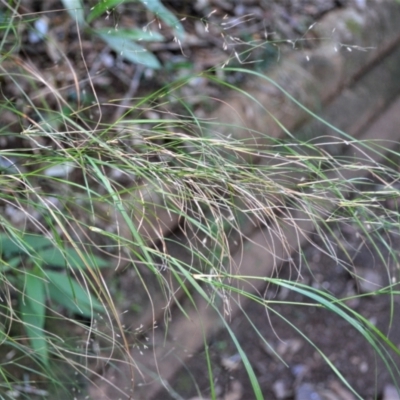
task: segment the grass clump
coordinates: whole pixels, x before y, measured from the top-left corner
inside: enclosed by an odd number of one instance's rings
[[[106,369],[129,370],[129,386],[119,389],[125,396],[131,396],[136,380],[144,371],[132,354],[132,347],[144,350],[147,334],[155,331],[154,322],[164,321],[167,335],[170,314],[177,310],[190,317],[187,304],[199,311],[205,303],[218,317],[232,337],[245,366],[256,399],[264,397],[251,363],[228,323],[231,312],[241,310],[240,299],[249,299],[273,312],[272,302],[264,297],[257,282],[303,294],[311,302],[341,317],[359,332],[385,362],[395,381],[399,371],[387,349],[399,355],[396,347],[387,336],[342,300],[324,291],[290,280],[242,274],[240,259],[261,231],[268,256],[277,265],[285,260],[300,273],[304,262],[300,247],[315,229],[321,235],[322,251],[350,271],[352,261],[348,251],[339,257],[332,227],[338,222],[359,227],[371,248],[378,242],[388,247],[395,260],[397,256],[385,234],[398,234],[398,208],[384,209],[381,202],[399,198],[395,184],[399,176],[396,161],[385,155],[386,149],[358,141],[333,127],[339,137],[336,143],[349,145],[352,150],[340,157],[329,154],[322,145],[296,139],[288,130],[284,139],[267,138],[261,146],[255,138],[265,136],[264,132],[251,131],[243,138],[230,134],[246,128],[201,117],[199,106],[205,98],[215,106],[210,95],[189,103],[185,90],[194,95],[193,82],[209,83],[210,92],[216,87],[235,88],[224,73],[261,75],[242,68],[219,68],[185,76],[135,98],[138,82],[162,66],[154,54],[137,43],[163,40],[161,33],[121,28],[110,32],[106,22],[95,24],[101,16],[107,18],[118,5],[128,12],[137,2],[104,1],[97,4],[63,0],[70,17],[61,14],[75,44],[75,57],[67,51],[55,53],[58,41],[51,29],[24,44],[31,32],[39,33],[37,21],[44,16],[33,12],[23,15],[11,1],[1,9],[1,83],[3,87],[0,108],[4,123],[0,130],[1,208],[0,246],[2,289],[1,337],[4,351],[0,371],[4,393],[41,396],[48,390],[66,394],[72,389],[85,394],[101,375],[111,388],[115,384],[106,377]],[[97,43],[96,37],[103,39],[99,55],[110,54],[122,63],[124,72],[137,62],[133,82],[119,100],[109,89],[112,74],[101,74],[95,63],[106,65],[110,58],[101,58],[96,51],[85,54],[88,44]],[[180,20],[159,1],[143,1],[141,5],[174,32],[178,42],[184,33]],[[48,57],[43,67],[29,57],[27,47],[36,43]],[[386,287],[371,294],[396,296],[397,271],[387,270],[392,282]],[[211,396],[216,398],[212,364],[206,350]],[[333,363],[318,349],[325,360],[352,392],[356,392]],[[121,296],[126,280],[132,294],[125,304]],[[277,89],[293,102],[297,101],[276,84]],[[380,155],[380,162],[370,162],[372,153]],[[364,179],[353,174],[360,170],[366,171]],[[143,327],[131,319],[145,320]],[[248,94],[249,102],[261,106]],[[319,118],[300,104],[312,117]],[[367,183],[371,190],[360,189]]]

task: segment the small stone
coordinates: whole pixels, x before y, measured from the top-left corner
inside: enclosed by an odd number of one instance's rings
[[[295,400],[322,400],[322,398],[314,386],[314,385],[307,383],[303,383],[296,389],[295,396]]]
[[[359,368],[361,373],[365,373],[367,372],[369,368],[367,363],[364,361],[360,363]]]
[[[302,377],[307,373],[309,369],[306,365],[302,364],[295,364],[291,369],[291,371],[293,375],[297,380],[301,380]]]
[[[229,371],[233,371],[237,369],[238,369],[239,366],[241,361],[241,357],[239,354],[235,354],[235,355],[228,357],[223,357],[221,361],[222,366],[227,370]]]
[[[355,273],[355,278],[357,282],[357,286],[362,293],[368,293],[373,292],[378,290],[384,286],[382,276],[376,271],[372,269],[368,268],[356,268]]]
[[[303,346],[303,342],[301,340],[297,339],[289,339],[278,343],[276,348],[276,352],[282,357],[282,356],[286,356],[290,357],[297,353]]]
[[[243,388],[240,382],[236,380],[232,382],[230,386],[230,390],[224,395],[223,399],[226,400],[238,400],[242,399],[243,389]]]
[[[272,389],[275,395],[278,400],[284,399],[288,397],[292,394],[286,383],[282,380],[278,380],[273,384]]]
[[[390,384],[386,384],[388,385],[385,385],[383,392],[382,400],[400,400],[400,396],[399,392],[395,386]]]

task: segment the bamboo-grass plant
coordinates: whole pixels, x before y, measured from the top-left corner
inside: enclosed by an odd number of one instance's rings
[[[0,205],[1,209],[0,244],[2,292],[0,390],[2,396],[42,397],[50,390],[64,394],[74,390],[83,393],[111,366],[117,369],[127,365],[132,381],[130,389],[120,389],[128,398],[141,375],[140,365],[129,350],[140,341],[141,327],[126,325],[125,304],[119,292],[119,281],[132,273],[132,290],[142,294],[137,304],[130,304],[134,316],[149,309],[154,318],[167,318],[172,306],[186,314],[183,299],[203,299],[217,312],[236,345],[249,376],[255,398],[262,399],[263,395],[251,363],[229,326],[229,305],[247,298],[273,311],[270,302],[251,291],[251,283],[258,280],[301,293],[312,301],[345,319],[384,360],[395,381],[399,379],[397,365],[387,351],[400,352],[387,336],[359,314],[325,291],[290,281],[263,276],[243,276],[239,267],[233,263],[233,248],[249,241],[254,230],[263,229],[281,243],[294,268],[299,268],[300,257],[291,259],[291,246],[285,247],[287,229],[296,230],[299,236],[308,234],[300,221],[307,219],[325,243],[324,251],[345,268],[351,268],[351,259],[339,259],[332,245],[332,223],[339,221],[358,226],[371,247],[379,240],[389,247],[384,232],[398,232],[399,211],[378,209],[379,201],[400,194],[393,184],[399,177],[397,151],[387,156],[386,149],[355,141],[334,127],[339,136],[338,143],[350,140],[353,147],[382,154],[384,162],[372,164],[367,160],[332,156],[320,146],[296,139],[289,131],[283,139],[269,138],[269,146],[256,146],[251,139],[235,139],[221,132],[241,128],[199,117],[181,93],[196,78],[211,81],[218,87],[233,89],[222,77],[223,73],[260,74],[240,68],[215,69],[175,80],[152,92],[123,106],[116,101],[105,101],[105,93],[98,93],[81,44],[84,75],[65,53],[59,61],[68,66],[72,77],[67,87],[59,87],[57,81],[49,79],[40,65],[23,57],[23,37],[34,25],[35,15],[24,16],[13,2],[5,2],[1,7],[0,81],[2,85],[0,107],[3,123],[0,132]],[[77,31],[89,37],[99,36],[115,51],[120,51],[134,36],[121,29],[118,34],[127,37],[112,40],[98,28],[89,28],[89,24],[119,2],[103,2],[84,12],[85,2],[64,0],[63,4],[77,20]],[[339,179],[364,163],[369,176],[379,176],[382,189],[361,190],[362,180]],[[396,296],[396,275],[391,275],[391,285],[370,294]],[[213,367],[208,357],[208,365],[211,398],[217,398],[213,376]],[[351,391],[351,386],[325,354],[321,355]],[[162,19],[169,25],[178,24],[178,20],[168,11]],[[124,107],[116,121],[109,117],[114,107]],[[161,2],[141,2],[153,12]],[[43,32],[40,41],[50,43],[54,40]],[[249,101],[258,106],[257,101],[248,94]],[[299,173],[304,180],[292,180]],[[129,42],[130,51],[138,44]],[[389,249],[396,260],[396,249]],[[291,95],[278,88],[286,97]]]

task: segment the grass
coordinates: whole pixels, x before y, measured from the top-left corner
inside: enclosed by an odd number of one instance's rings
[[[390,339],[359,314],[325,291],[291,281],[255,276],[242,276],[235,259],[234,247],[245,248],[255,231],[262,228],[282,246],[278,257],[291,259],[294,248],[287,238],[294,229],[299,238],[316,228],[325,243],[324,251],[345,268],[351,268],[351,257],[339,260],[330,235],[334,222],[357,225],[371,247],[382,241],[397,261],[396,251],[386,239],[385,232],[398,232],[399,214],[397,209],[383,211],[379,200],[399,197],[394,185],[399,176],[397,167],[398,151],[387,155],[386,149],[355,140],[333,126],[342,143],[350,143],[365,158],[333,157],[320,146],[298,140],[288,131],[285,139],[268,138],[268,146],[258,147],[251,136],[241,139],[221,133],[242,127],[198,117],[196,111],[181,92],[197,77],[224,89],[236,89],[213,70],[177,79],[126,105],[115,99],[107,100],[108,93],[90,73],[83,47],[100,36],[118,54],[122,43],[104,38],[101,30],[87,25],[103,13],[79,14],[76,39],[83,56],[70,63],[71,55],[60,54],[70,78],[60,82],[50,79],[46,69],[21,56],[20,46],[38,14],[20,15],[11,1],[1,7],[0,80],[3,88],[0,108],[5,122],[0,131],[0,186],[1,227],[0,242],[2,291],[0,388],[2,397],[17,393],[26,398],[41,397],[47,392],[70,393],[71,389],[84,393],[107,366],[129,367],[133,387],[142,373],[131,353],[132,344],[143,347],[140,326],[126,326],[118,281],[132,271],[134,288],[145,311],[149,309],[153,319],[167,318],[173,305],[189,317],[185,298],[197,309],[203,300],[216,311],[240,353],[256,398],[262,399],[263,395],[251,362],[229,326],[229,313],[237,299],[246,298],[271,309],[271,303],[251,290],[257,280],[298,292],[347,321],[384,360],[396,383],[398,376],[397,365],[386,350],[399,351]],[[392,284],[372,294],[396,296],[397,275],[388,270]],[[241,68],[224,68],[223,72],[268,78],[256,72]],[[137,37],[120,29],[118,40],[129,41],[133,55]],[[211,361],[207,357],[211,397],[217,398]],[[278,90],[314,118],[319,118],[278,85]],[[349,388],[355,391],[327,356],[321,355]],[[366,170],[368,179],[354,178],[352,172],[361,168]],[[371,163],[370,154],[381,153],[384,163]],[[163,16],[166,24],[172,26],[176,18],[169,12]],[[39,43],[55,45],[50,34]],[[382,189],[377,190],[371,176],[382,182]],[[246,94],[254,107],[260,106],[255,98]],[[299,260],[292,260],[292,267],[299,268]],[[371,190],[362,190],[361,184],[371,185]],[[113,120],[115,108],[123,111]],[[249,132],[255,136],[262,136],[264,132]],[[156,59],[149,51],[147,61]],[[129,56],[125,61],[139,61]]]

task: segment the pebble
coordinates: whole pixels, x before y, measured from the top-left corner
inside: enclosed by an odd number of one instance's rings
[[[388,384],[384,387],[383,393],[382,400],[400,400],[400,396],[399,392],[394,385]]]
[[[280,400],[284,399],[290,396],[291,395],[291,391],[288,386],[285,382],[284,380],[278,380],[273,384],[272,389],[277,399]]]
[[[383,281],[381,274],[377,271],[370,268],[364,268],[356,267],[355,272],[355,277],[357,284],[357,288],[363,293],[369,293],[378,290],[384,286]]]
[[[296,389],[295,396],[295,400],[323,400],[319,393],[317,391],[314,385],[307,383],[303,383]]]

